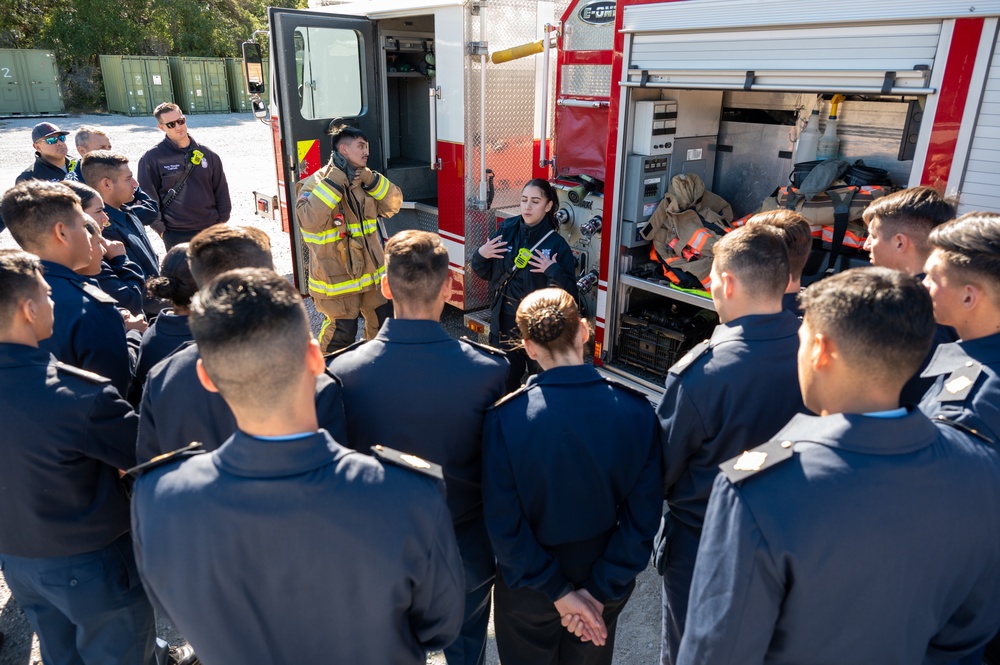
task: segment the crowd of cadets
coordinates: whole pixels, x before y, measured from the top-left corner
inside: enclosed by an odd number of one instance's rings
[[[273,268],[268,237],[258,229],[220,224],[206,228],[157,262],[142,225],[155,222],[124,157],[100,150],[89,153],[79,169],[89,186],[28,179],[3,194],[0,213],[20,248],[0,255],[0,568],[36,632],[46,664],[206,662],[424,662],[428,650],[443,649],[449,663],[483,663],[492,597],[500,659],[509,664],[612,662],[616,619],[651,555],[663,582],[662,663],[978,663],[1000,623],[1000,215],[973,212],[954,220],[955,207],[930,188],[911,188],[880,199],[866,211],[872,267],[835,274],[800,291],[801,274],[812,243],[807,221],[787,210],[759,215],[715,245],[711,294],[721,325],[670,369],[659,404],[601,378],[582,356],[590,333],[571,296],[552,287],[526,295],[515,314],[525,353],[543,370],[505,397],[509,364],[502,351],[451,338],[439,324],[449,289],[447,251],[436,234],[408,230],[388,239],[382,292],[395,309],[374,338],[324,358],[298,294]],[[193,648],[169,650],[155,635],[153,606],[171,619]]]

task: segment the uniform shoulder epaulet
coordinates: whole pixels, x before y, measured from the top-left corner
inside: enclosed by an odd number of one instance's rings
[[[516,390],[502,397],[493,404],[489,409],[495,409],[521,395],[525,394],[530,386],[524,385]]]
[[[710,340],[706,339],[695,346],[691,349],[668,370],[670,374],[680,375],[697,359],[707,351],[710,347]]]
[[[488,354],[501,357],[506,357],[506,353],[504,350],[474,341],[466,337],[460,337],[459,341],[475,348]]]
[[[725,462],[718,467],[733,484],[737,483],[789,459],[793,456],[793,442],[788,440],[772,440]]]
[[[649,395],[635,387],[612,379],[607,377],[602,377],[605,382],[616,388],[640,398],[645,401],[649,401]]]
[[[96,301],[107,304],[117,304],[117,302],[114,298],[97,287],[87,282],[76,280],[70,280],[71,283],[91,298]]]
[[[438,464],[427,461],[417,456],[411,454],[405,453],[380,445],[376,445],[371,448],[374,456],[380,460],[405,469],[426,475],[438,480],[444,480],[443,471],[442,467]]]
[[[983,371],[982,363],[969,359],[965,364],[952,372],[944,381],[943,388],[936,399],[940,402],[965,402]]]
[[[352,344],[324,355],[324,359],[329,363],[333,359],[339,356],[352,350],[357,348],[365,343],[365,340],[359,340]]]
[[[112,380],[99,374],[65,364],[57,361],[55,364],[56,369],[60,372],[74,376],[95,384],[102,385],[110,384]]]
[[[138,465],[128,470],[127,474],[135,478],[148,470],[193,456],[206,453],[201,443],[191,443],[188,446],[157,456],[146,462]]]
[[[986,443],[992,444],[996,443],[987,436],[978,430],[962,423],[950,419],[940,414],[932,418],[933,422],[945,425],[978,439]]]

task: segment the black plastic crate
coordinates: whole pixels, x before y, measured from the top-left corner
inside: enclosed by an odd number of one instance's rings
[[[706,338],[714,324],[714,314],[707,311],[701,316],[691,316],[689,312],[645,309],[635,314],[624,314],[621,320],[618,343],[616,347],[615,359],[618,363],[640,368],[645,372],[662,378],[666,376],[670,367],[678,360],[695,344]]]

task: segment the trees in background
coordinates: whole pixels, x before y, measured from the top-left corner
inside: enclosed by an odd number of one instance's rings
[[[99,54],[130,55],[171,55],[217,57],[240,57],[239,45],[256,30],[266,28],[268,6],[306,8],[307,0],[71,0],[6,0],[4,11],[0,12],[0,48],[38,48],[54,50],[58,62],[67,107],[76,110],[89,110],[103,106],[103,91],[99,63]]]

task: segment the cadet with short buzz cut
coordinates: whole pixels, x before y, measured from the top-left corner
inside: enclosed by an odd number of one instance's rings
[[[668,508],[656,545],[656,567],[663,576],[663,615],[661,664],[674,664],[684,630],[689,590],[712,484],[722,461],[766,441],[804,407],[796,384],[797,316],[783,308],[782,299],[791,274],[784,236],[767,224],[749,224],[726,235],[714,247],[711,294],[721,322],[709,340],[703,341],[669,370],[663,395],[657,407],[664,458],[664,490]]]
[[[153,600],[190,641],[205,665],[240,663],[384,663],[424,665],[427,650],[444,648],[454,640],[461,626],[464,588],[461,564],[443,492],[440,466],[379,446],[377,458],[346,449],[319,427],[312,395],[325,364],[300,296],[288,281],[268,269],[244,269],[222,274],[201,290],[193,302],[190,323],[202,357],[197,367],[200,380],[207,389],[220,392],[234,413],[239,430],[215,452],[190,456],[181,453],[149,463],[136,480],[132,515],[140,572]]]
[[[461,636],[444,652],[449,665],[481,664],[484,659],[495,565],[483,518],[481,479],[482,467],[482,431],[486,410],[503,395],[509,366],[503,352],[464,340],[453,340],[438,322],[450,292],[449,260],[447,250],[438,234],[406,229],[388,240],[385,247],[386,273],[381,282],[382,293],[394,303],[395,318],[387,319],[373,341],[354,345],[334,355],[328,367],[342,381],[349,447],[367,453],[373,445],[382,443],[442,465],[447,486],[449,506],[465,570],[465,618]]]
[[[801,290],[803,273],[810,256],[812,245],[811,229],[809,223],[802,215],[790,210],[774,210],[752,215],[746,224],[764,224],[778,230],[784,239],[789,258],[790,280],[782,299],[782,308],[801,318],[802,312],[797,300]]]
[[[766,663],[952,663],[987,642],[1000,622],[1000,458],[988,444],[947,423],[934,424],[919,410],[900,408],[899,391],[927,353],[934,331],[931,300],[925,288],[905,274],[882,268],[849,270],[812,285],[803,295],[804,319],[799,335],[798,377],[805,406],[818,415],[798,415],[769,441],[722,464],[712,492],[692,584],[686,628],[677,661],[683,665]]]
[[[89,218],[83,213],[79,197],[63,184],[33,180],[22,183],[7,191],[0,202],[0,211],[13,237],[22,248],[40,256],[55,304],[55,325],[53,335],[41,343],[41,347],[63,362],[107,377],[122,395],[126,395],[131,381],[132,364],[126,340],[126,329],[115,299],[101,290],[95,283],[74,271],[88,267],[94,250],[84,222]]]
[[[118,470],[135,464],[134,442],[138,418],[106,378],[58,362],[38,344],[53,333],[53,306],[38,257],[19,250],[0,250],[0,420],[5,428],[0,443],[0,569],[14,597],[38,636],[42,660],[48,664],[114,663],[122,665],[151,665],[166,657],[166,644],[155,645],[154,612],[138,579],[129,531],[129,497]]]
[[[207,450],[217,449],[236,430],[236,422],[232,412],[220,395],[206,391],[199,382],[197,375],[199,352],[197,344],[188,343],[150,368],[142,393],[140,411],[142,415],[137,442],[137,459],[142,463],[197,441]],[[269,237],[260,228],[231,225],[215,225],[195,236],[187,250],[190,271],[196,284],[203,286],[222,273],[239,268],[273,268]],[[346,440],[343,400],[339,381],[327,372],[317,377],[314,400],[321,426],[337,440]]]

